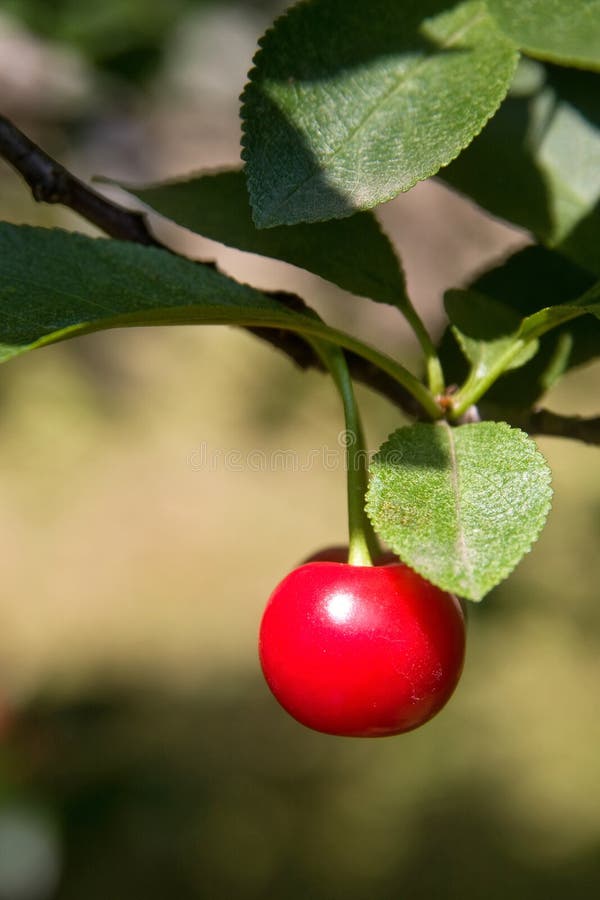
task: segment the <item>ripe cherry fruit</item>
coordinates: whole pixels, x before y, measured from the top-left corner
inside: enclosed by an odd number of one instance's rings
[[[465,645],[465,622],[457,598],[435,587],[403,564],[367,567],[331,562],[311,562],[292,571],[274,590],[265,610],[260,629],[259,650],[261,664],[268,685],[280,704],[299,722],[317,731],[338,735],[368,737],[392,735],[412,730],[432,718],[450,698],[461,674]]]

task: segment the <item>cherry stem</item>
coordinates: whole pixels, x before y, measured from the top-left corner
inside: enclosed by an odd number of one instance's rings
[[[424,324],[412,303],[409,301],[402,309],[405,317],[417,338],[424,354],[428,385],[429,389],[434,396],[442,395],[445,390],[445,381],[441,363],[429,334]]]
[[[368,481],[368,456],[365,444],[363,429],[351,379],[343,351],[332,345],[319,342],[311,342],[330,372],[338,390],[343,403],[345,422],[345,429],[343,439],[346,455],[349,536],[349,564],[360,566],[373,566],[373,559],[380,551],[375,533],[365,511],[365,497]]]

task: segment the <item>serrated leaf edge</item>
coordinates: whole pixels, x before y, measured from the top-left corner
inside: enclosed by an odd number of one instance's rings
[[[250,150],[248,128],[249,118],[247,108],[248,97],[256,86],[256,77],[261,59],[272,36],[280,23],[293,17],[303,8],[314,4],[318,0],[301,0],[275,19],[273,23],[258,40],[258,49],[252,60],[252,64],[247,76],[247,81],[239,97],[240,102],[241,136],[241,158],[244,163],[253,221],[257,228],[262,229],[284,225],[291,225],[303,223],[314,223],[346,218],[357,212],[366,211],[389,201],[402,193],[406,193],[419,183],[435,175],[443,168],[451,164],[472,142],[483,130],[491,118],[495,115],[507,96],[520,58],[520,53],[516,44],[498,25],[495,19],[488,10],[487,3],[483,0],[481,5],[507,44],[513,47],[513,63],[512,72],[505,91],[483,119],[477,131],[441,163],[425,173],[400,190],[393,190],[383,194],[376,202],[367,205],[355,206],[345,213],[341,212],[335,215],[317,216],[310,219],[296,219],[289,221],[264,217],[257,208],[253,195],[253,190],[256,180],[248,166]],[[299,190],[302,185],[297,185],[295,190]]]

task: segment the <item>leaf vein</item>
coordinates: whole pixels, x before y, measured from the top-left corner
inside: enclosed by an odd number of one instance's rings
[[[335,149],[321,158],[318,172],[308,175],[283,197],[275,208],[275,212],[280,211],[291,198],[313,180],[321,176],[324,168],[329,167],[330,163],[351,143],[372,117],[376,115],[389,99],[395,94],[409,81],[419,74],[430,61],[430,57],[426,56],[398,76],[394,84],[387,90],[379,96],[370,109],[367,109],[363,116],[347,133],[344,138]],[[444,41],[438,45],[440,51],[448,50],[466,33],[477,25],[486,15],[485,9],[480,9],[470,20],[462,25]]]
[[[471,557],[466,543],[462,519],[462,506],[460,496],[460,482],[458,468],[458,462],[456,450],[456,444],[453,432],[452,427],[445,423],[448,440],[450,456],[452,489],[453,489],[457,530],[456,548],[458,557],[462,563],[470,583],[472,583],[473,570]]]

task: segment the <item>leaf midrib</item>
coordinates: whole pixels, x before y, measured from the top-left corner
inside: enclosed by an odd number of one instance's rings
[[[460,496],[460,483],[455,440],[452,427],[444,423],[448,439],[451,469],[451,481],[454,498],[455,514],[457,526],[457,538],[456,542],[457,554],[462,563],[468,579],[469,586],[473,585],[473,569],[470,555],[467,547],[462,520],[462,506]]]

